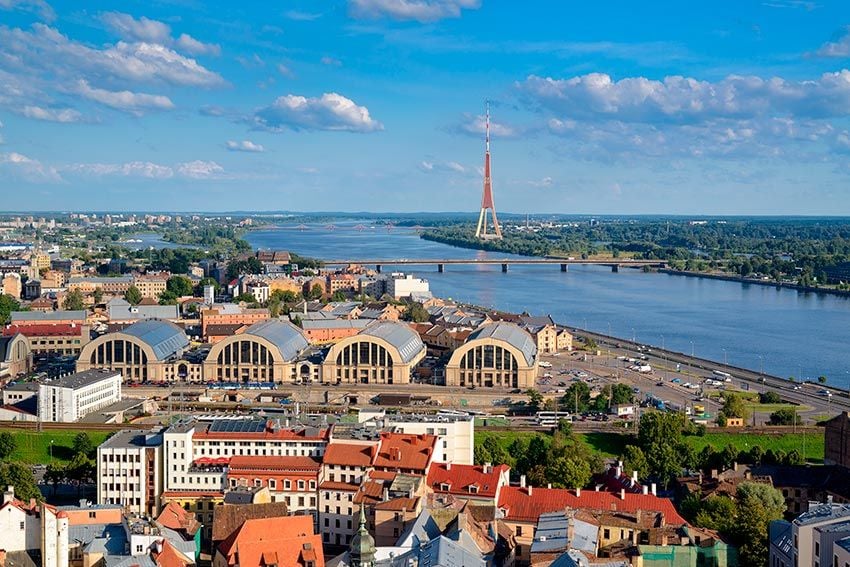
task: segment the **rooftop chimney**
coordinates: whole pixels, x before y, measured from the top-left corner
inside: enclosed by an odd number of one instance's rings
[[[637,470],[633,470],[632,475],[632,480],[635,485],[638,481],[638,472]]]
[[[452,464],[451,462],[447,462],[446,465],[446,469],[447,471],[451,471]]]
[[[385,502],[389,501],[389,490],[388,488],[384,488],[383,491],[383,501]]]
[[[656,483],[652,483],[651,486],[651,494],[654,496],[658,495],[657,494],[657,488]]]
[[[576,488],[576,497],[581,497],[581,488]]]
[[[532,491],[533,487],[529,485],[527,488],[527,492],[530,497],[532,495]]]
[[[526,486],[526,475],[521,475],[520,478],[520,486],[521,488],[525,488]]]
[[[14,500],[15,495],[14,494],[14,487],[10,485],[4,493],[3,496],[3,503],[5,504],[10,502]]]
[[[552,484],[551,483],[547,483],[547,489],[551,489],[552,488]]]
[[[620,498],[623,500],[625,500],[626,496],[626,491],[624,488],[620,490]]]
[[[621,476],[622,470],[620,465],[618,464],[619,465],[614,468],[614,475],[617,479],[618,478]]]
[[[649,491],[649,487],[647,485],[643,485],[642,488],[642,494],[644,495],[648,495]]]
[[[492,473],[492,463],[488,462],[485,462],[483,470],[484,474],[488,474]]]

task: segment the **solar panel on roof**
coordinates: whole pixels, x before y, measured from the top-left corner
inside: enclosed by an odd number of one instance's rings
[[[266,422],[262,420],[218,420],[211,423],[209,430],[211,432],[234,433],[258,433],[265,430]]]

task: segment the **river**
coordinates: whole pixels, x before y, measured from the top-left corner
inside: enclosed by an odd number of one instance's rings
[[[437,296],[517,312],[551,315],[557,322],[683,352],[784,377],[816,379],[819,375],[827,375],[829,384],[847,388],[850,384],[850,299],[749,284],[644,272],[634,269],[621,269],[618,274],[603,266],[570,266],[568,273],[561,273],[558,266],[511,266],[506,274],[497,266],[446,266],[445,273],[438,273],[435,266],[410,267],[406,271],[429,280],[432,292]],[[337,222],[334,231],[322,225],[309,225],[305,231],[289,227],[257,229],[245,236],[254,248],[291,250],[303,255],[324,259],[367,258],[371,259],[506,258],[506,254],[463,249],[423,240],[410,229],[374,226],[364,222],[365,230],[355,230],[356,221]]]

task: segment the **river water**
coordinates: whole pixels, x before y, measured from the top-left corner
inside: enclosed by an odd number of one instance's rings
[[[572,266],[563,274],[557,265],[533,266],[510,266],[508,273],[502,273],[500,266],[446,266],[445,273],[439,274],[435,266],[408,267],[406,271],[429,280],[432,292],[437,296],[517,312],[549,314],[559,323],[612,335],[703,357],[784,377],[815,378],[824,374],[831,385],[850,387],[850,299],[750,284],[644,272],[634,269],[621,269],[618,274],[603,266]],[[364,230],[355,230],[353,222],[338,223],[333,231],[322,225],[309,225],[305,231],[289,227],[256,229],[245,237],[256,248],[288,250],[320,259],[430,259],[507,258],[506,254],[463,249],[423,240],[410,229],[366,225]]]

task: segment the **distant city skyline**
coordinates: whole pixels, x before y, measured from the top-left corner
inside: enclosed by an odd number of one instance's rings
[[[666,1],[641,4],[625,1],[578,4],[532,1],[519,4],[492,0],[377,0],[293,1],[274,5],[221,2],[46,2],[42,0],[0,0],[0,209],[24,211],[269,211],[478,212],[482,198],[484,100],[491,100],[493,180],[496,207],[500,214],[850,215],[850,5],[838,1],[776,0],[696,6]]]

